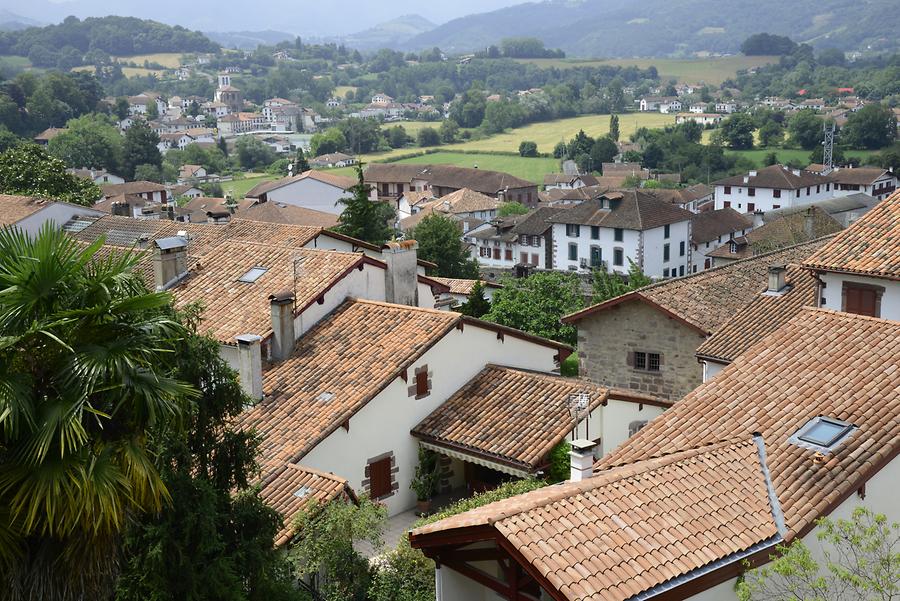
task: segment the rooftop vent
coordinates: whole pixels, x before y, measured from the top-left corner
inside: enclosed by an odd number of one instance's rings
[[[768,268],[768,283],[767,294],[779,294],[783,293],[786,286],[786,269],[785,265],[773,265]]]
[[[822,416],[818,416],[810,420],[787,441],[798,446],[824,454],[829,454],[835,451],[852,433],[857,428],[853,424],[834,418]]]
[[[309,495],[311,488],[305,485],[303,485],[297,490],[292,495],[298,498],[303,498]]]

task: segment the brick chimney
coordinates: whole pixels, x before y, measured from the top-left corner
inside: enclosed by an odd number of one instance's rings
[[[239,374],[240,383],[245,393],[255,401],[260,401],[263,397],[261,342],[260,335],[250,334],[244,334],[236,337],[238,344]]]
[[[406,240],[401,242],[389,242],[382,247],[382,256],[387,266],[385,277],[385,294],[387,302],[412,306],[418,306],[417,242],[413,240]]]
[[[571,442],[570,461],[570,481],[577,482],[588,478],[593,475],[593,468],[594,460],[593,451],[596,444],[592,441],[584,439],[578,439]]]
[[[295,297],[291,291],[282,291],[269,296],[271,320],[273,335],[272,356],[275,361],[283,361],[289,357],[296,340],[294,318],[293,312]]]
[[[179,236],[155,239],[153,247],[154,283],[157,290],[166,290],[183,278],[187,273],[187,240]]]

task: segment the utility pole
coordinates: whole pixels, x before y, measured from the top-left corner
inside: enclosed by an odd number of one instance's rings
[[[823,159],[824,168],[822,174],[826,175],[833,170],[833,152],[835,129],[834,123],[829,124],[824,123]]]

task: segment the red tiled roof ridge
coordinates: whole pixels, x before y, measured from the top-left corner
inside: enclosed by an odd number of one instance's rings
[[[417,311],[425,313],[430,313],[442,315],[454,315],[457,319],[463,316],[460,312],[449,311],[432,308],[406,305],[368,299],[364,299],[355,297],[348,297],[346,300],[361,304],[381,306],[400,310]]]
[[[274,470],[258,482],[263,487],[276,477],[285,469],[293,469],[306,472],[328,479],[332,480],[337,483],[347,484],[348,480],[331,472],[327,472],[296,463],[292,462],[286,462],[282,467]]]

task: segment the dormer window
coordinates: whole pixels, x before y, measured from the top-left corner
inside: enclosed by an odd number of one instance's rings
[[[856,429],[855,425],[837,419],[823,416],[818,416],[808,422],[789,439],[792,444],[824,453],[832,452]]]

